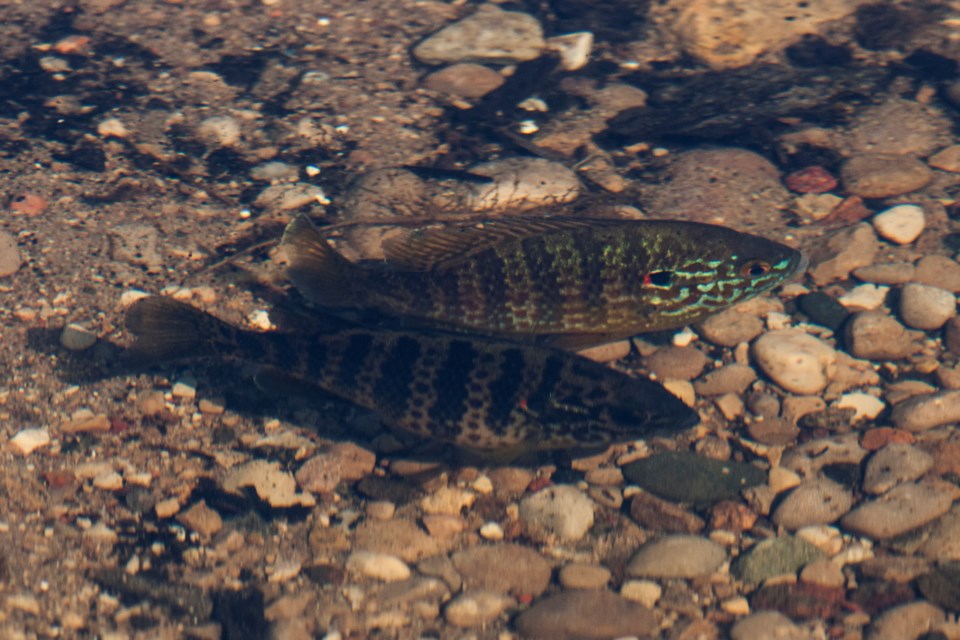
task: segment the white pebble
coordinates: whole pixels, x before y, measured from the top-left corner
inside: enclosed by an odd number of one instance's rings
[[[689,327],[684,327],[683,329],[675,334],[672,339],[673,345],[677,347],[684,347],[688,346],[697,339],[697,334]]]
[[[753,344],[752,353],[758,365],[772,380],[785,390],[798,394],[815,394],[823,390],[836,374],[838,354],[832,347],[811,335],[793,330],[771,331],[762,336]]]
[[[628,580],[623,583],[619,594],[625,599],[640,603],[649,608],[653,608],[662,595],[662,587],[654,581],[646,580]]]
[[[853,420],[867,419],[874,419],[883,411],[886,405],[883,400],[869,394],[861,392],[843,394],[833,405],[838,408],[852,408],[856,411]]]
[[[97,338],[96,334],[83,326],[76,323],[70,323],[65,326],[60,335],[60,342],[63,347],[72,351],[81,351],[90,348],[96,342]]]
[[[911,283],[904,286],[901,292],[900,303],[900,314],[904,323],[913,328],[924,330],[935,330],[940,328],[951,318],[956,315],[956,297],[950,291],[937,287],[915,283]]]
[[[172,393],[174,397],[186,399],[192,399],[196,397],[196,389],[197,383],[195,379],[189,377],[185,377],[175,382],[172,388]]]
[[[400,559],[389,554],[364,551],[354,551],[348,558],[346,564],[346,570],[351,573],[357,573],[389,582],[404,580],[410,577],[411,572],[408,566]]]
[[[48,430],[44,428],[37,428],[35,429],[26,429],[19,432],[9,441],[15,452],[23,456],[27,456],[37,449],[44,447],[50,444],[51,440]]]
[[[497,523],[492,521],[486,523],[481,526],[479,532],[481,537],[488,540],[498,541],[504,539],[504,532],[501,526]]]
[[[207,144],[212,147],[229,147],[237,145],[240,141],[241,135],[241,128],[239,122],[234,118],[227,116],[216,116],[205,119],[199,124],[197,132],[199,137]]]
[[[551,37],[546,40],[547,46],[560,53],[560,67],[566,71],[574,71],[584,67],[588,63],[593,46],[594,38],[593,33],[584,31]]]
[[[863,284],[855,287],[838,299],[841,304],[848,309],[867,310],[874,310],[882,306],[886,299],[889,290],[889,286],[880,286],[873,284]]]
[[[110,118],[101,122],[97,126],[97,133],[102,137],[107,137],[126,138],[129,134],[128,130],[123,123],[123,122],[116,118]]]
[[[878,235],[887,240],[902,245],[911,243],[918,238],[925,228],[925,216],[921,206],[910,204],[902,204],[890,208],[876,215],[872,220],[874,228]]]

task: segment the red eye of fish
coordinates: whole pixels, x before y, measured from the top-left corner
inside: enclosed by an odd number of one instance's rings
[[[761,260],[752,260],[743,265],[740,270],[742,276],[754,278],[762,276],[768,273],[772,268],[769,262]]]
[[[669,271],[657,271],[644,275],[644,285],[665,288],[671,286],[673,278],[673,273]]]

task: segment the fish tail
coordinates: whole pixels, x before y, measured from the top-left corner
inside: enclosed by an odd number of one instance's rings
[[[168,297],[156,296],[138,300],[128,308],[125,319],[125,328],[135,336],[135,340],[123,355],[128,365],[150,365],[174,361],[195,360],[220,354],[230,344],[231,336],[238,331],[228,324],[201,310]]]
[[[305,215],[298,215],[287,226],[282,237],[281,246],[285,251],[289,264],[287,271],[288,278],[305,298],[318,305],[331,308],[343,308],[355,306],[355,298],[356,294],[350,274],[353,265],[330,246],[324,237]]]

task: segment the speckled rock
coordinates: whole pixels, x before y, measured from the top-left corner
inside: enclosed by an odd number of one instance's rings
[[[885,239],[900,245],[908,244],[919,238],[925,227],[925,215],[921,206],[909,204],[900,204],[885,210],[875,215],[871,221],[877,234]]]
[[[939,426],[960,421],[960,391],[945,391],[919,395],[906,399],[895,406],[891,413],[891,420],[897,428],[912,432],[924,431]]]
[[[841,524],[846,530],[875,539],[891,538],[916,529],[946,513],[960,492],[960,488],[940,480],[926,480],[913,484],[902,484],[895,487],[881,497],[864,503],[843,517]]]
[[[854,314],[845,327],[845,344],[854,357],[872,360],[897,360],[906,358],[920,350],[920,346],[917,341],[919,335],[909,331],[894,318],[880,312],[868,311]]]
[[[879,243],[872,226],[866,223],[861,223],[851,227],[842,229],[830,235],[825,243],[819,243],[811,252],[808,273],[817,285],[823,285],[847,278],[853,270],[872,264],[879,247]]]
[[[541,54],[544,44],[542,28],[537,20],[529,14],[502,10],[491,4],[485,4],[471,15],[438,31],[413,48],[413,54],[418,60],[427,64],[437,64],[463,62],[511,64],[537,58]]]
[[[624,476],[631,482],[665,499],[679,502],[702,503],[712,503],[727,499],[737,498],[742,490],[762,484],[766,481],[766,473],[757,467],[744,463],[709,459],[690,452],[665,452],[634,461],[623,468]]]
[[[688,151],[678,154],[664,171],[666,179],[661,182],[644,186],[643,200],[649,211],[661,212],[665,215],[727,226],[737,229],[746,230],[761,225],[767,230],[775,220],[770,213],[786,207],[791,198],[789,191],[782,185],[779,169],[758,153],[739,148],[707,148]]]
[[[525,498],[520,502],[519,513],[520,522],[527,535],[538,541],[560,540],[569,542],[578,540],[584,536],[594,522],[594,503],[581,491],[570,485],[551,486]]]
[[[864,153],[852,157],[845,162],[841,171],[844,186],[848,192],[866,198],[883,198],[917,191],[929,183],[933,175],[931,170],[921,162],[911,157],[896,154]]]
[[[924,330],[935,330],[940,328],[951,318],[957,314],[955,295],[949,291],[938,287],[913,283],[903,286],[900,298],[900,314],[905,324],[913,328]]]
[[[866,640],[899,640],[920,638],[924,634],[936,628],[945,622],[946,617],[943,610],[925,601],[916,601],[888,609],[873,620],[866,635]]]
[[[918,448],[905,444],[893,443],[879,450],[870,458],[865,469],[863,485],[864,491],[873,494],[881,494],[888,491],[898,484],[915,480],[924,475],[933,465],[933,457]]]
[[[317,454],[302,465],[295,475],[298,485],[304,490],[319,493],[333,492],[341,481],[349,482],[359,480],[372,471],[376,461],[376,455],[352,443],[336,443],[327,450]]]
[[[711,540],[702,537],[690,535],[671,535],[643,545],[636,553],[626,567],[625,572],[627,576],[654,578],[690,578],[709,575],[717,569],[726,560],[726,553],[723,548]]]
[[[531,640],[603,640],[611,638],[630,636],[647,637],[658,629],[657,618],[649,608],[627,600],[605,589],[591,590],[572,590],[553,595],[536,602],[516,619],[515,625],[522,637]]]
[[[697,394],[705,396],[725,395],[730,393],[741,394],[757,379],[756,373],[753,368],[742,364],[733,363],[710,372],[695,381],[694,388]]]
[[[773,515],[773,522],[789,530],[795,530],[806,526],[832,523],[848,512],[853,505],[853,493],[843,486],[824,477],[807,481],[792,490],[780,504]]]
[[[536,596],[546,590],[551,578],[551,567],[547,560],[533,549],[512,543],[499,543],[494,545],[474,546],[453,554],[452,559],[453,564],[462,577],[465,590],[483,590],[516,595],[526,594]]]
[[[854,115],[847,134],[843,140],[843,149],[847,154],[866,153],[880,153],[922,157],[928,155],[940,147],[944,136],[949,135],[951,124],[949,119],[943,112],[915,100],[891,97],[879,104],[865,107]]]
[[[756,340],[752,347],[752,353],[761,369],[777,384],[788,391],[799,394],[815,394],[825,388],[837,373],[837,353],[833,348],[812,335],[794,330],[781,330],[768,332]]]
[[[761,541],[751,547],[732,564],[731,573],[748,585],[757,585],[771,577],[795,573],[804,565],[823,556],[823,552],[815,546],[799,537],[793,536],[784,536]]]

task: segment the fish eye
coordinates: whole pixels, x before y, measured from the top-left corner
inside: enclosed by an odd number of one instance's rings
[[[771,263],[761,260],[752,260],[743,264],[739,270],[742,276],[754,278],[768,274],[772,268]]]
[[[673,272],[669,271],[656,271],[648,274],[644,277],[644,284],[652,286],[665,288],[671,286],[673,281]]]

